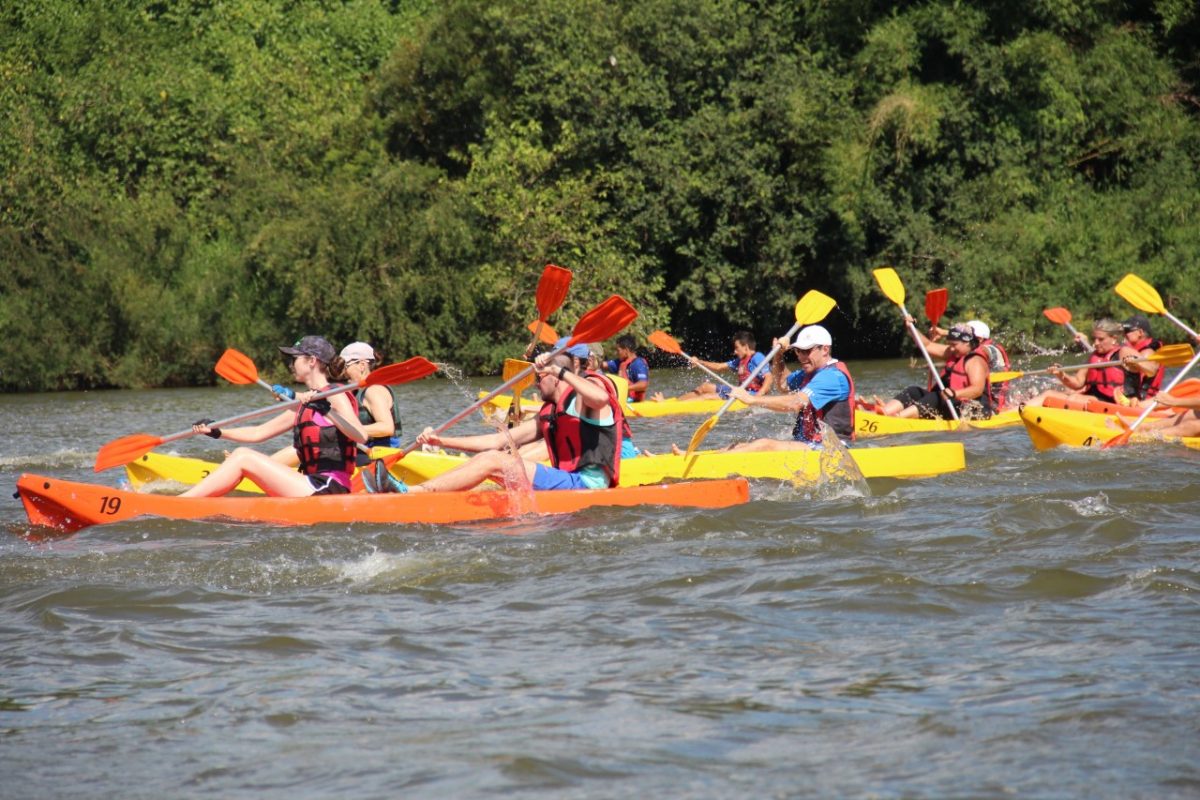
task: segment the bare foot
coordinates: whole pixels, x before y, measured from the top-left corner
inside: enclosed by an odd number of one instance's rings
[[[671,446],[672,453],[677,456],[685,455],[685,451],[681,449],[674,443],[672,443]]]

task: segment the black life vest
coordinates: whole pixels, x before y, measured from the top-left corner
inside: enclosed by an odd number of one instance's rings
[[[1011,360],[1003,347],[991,339],[981,340],[981,346],[988,356],[990,372],[1011,371]],[[1003,409],[1007,406],[1008,399],[1007,395],[1009,386],[1008,382],[993,383],[989,381],[992,397],[996,411]]]
[[[1125,370],[1123,392],[1128,397],[1143,400],[1154,397],[1160,389],[1163,381],[1164,371],[1160,365],[1154,376],[1147,376],[1139,370],[1133,371]],[[1157,351],[1162,345],[1161,341],[1147,337],[1132,346],[1140,352],[1144,353],[1148,350]]]
[[[398,448],[402,434],[402,427],[397,399],[394,389],[391,385],[384,384],[384,388],[388,390],[391,396],[392,419],[394,426],[394,434],[390,437],[375,437],[370,439],[365,443],[369,447],[382,446]],[[363,387],[356,393],[354,397],[358,407],[358,419],[365,426],[379,421],[374,418],[365,402],[365,394],[368,387]]]
[[[854,404],[855,392],[853,379],[847,367],[840,361],[835,361],[817,370],[805,374],[797,391],[804,388],[821,370],[833,368],[845,375],[849,383],[849,393],[847,399],[831,401],[819,409],[810,403],[802,408],[797,415],[796,422],[792,432],[793,438],[801,438],[805,441],[816,443],[821,441],[819,421],[824,420],[839,437],[853,440],[855,435],[854,415],[855,411]]]
[[[538,414],[538,425],[541,436],[547,444],[553,466],[569,472],[577,472],[587,466],[600,466],[608,476],[610,486],[617,486],[619,481],[620,447],[620,434],[628,429],[613,383],[599,373],[588,370],[581,375],[589,379],[598,379],[608,395],[608,405],[613,414],[613,423],[610,427],[593,424],[565,411],[577,394],[572,388],[558,400],[544,402]]]
[[[345,435],[322,413],[308,404],[303,404],[297,411],[293,431],[293,445],[299,457],[299,471],[307,475],[319,475],[331,473],[345,473],[347,477],[354,471],[356,464],[356,446],[354,441]],[[356,398],[350,396],[350,401],[356,415],[358,410]]]

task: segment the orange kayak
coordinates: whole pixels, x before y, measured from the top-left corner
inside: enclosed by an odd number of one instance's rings
[[[26,473],[18,479],[17,489],[31,523],[69,533],[93,525],[117,522],[148,516],[176,519],[219,519],[286,525],[357,522],[402,524],[421,523],[441,524],[502,519],[526,515],[569,513],[592,507],[654,505],[717,508],[745,503],[749,498],[748,482],[743,478],[674,483],[608,489],[531,492],[481,491],[408,494],[356,494],[294,498],[272,497],[241,497],[191,498],[130,492],[101,485],[67,481]]]

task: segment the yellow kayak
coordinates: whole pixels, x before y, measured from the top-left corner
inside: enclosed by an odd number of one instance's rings
[[[172,482],[185,485],[195,485],[216,467],[216,463],[193,458],[174,456],[151,452],[126,465],[126,474],[132,489],[140,492],[146,485],[161,482]],[[414,451],[391,467],[392,474],[410,484],[419,484],[462,463],[466,458],[442,453],[429,453]],[[235,489],[242,492],[262,493],[262,489],[247,479],[243,479]],[[377,456],[397,452],[390,448],[374,448]]]
[[[631,418],[646,418],[679,415],[714,415],[726,401],[720,399],[682,400],[671,398],[662,401],[644,400],[640,402],[626,402],[623,406],[624,413]],[[512,403],[512,394],[494,397],[481,407],[488,417],[503,417],[507,414]],[[522,397],[522,413],[527,416],[536,413],[541,404],[539,400]],[[733,411],[745,410],[749,406],[739,401],[734,401],[728,410]],[[487,392],[480,392],[480,397],[486,396]]]
[[[736,476],[812,482],[822,475],[821,453],[814,451],[785,451],[754,453],[733,453],[722,451],[699,451],[688,461],[681,455],[645,455],[621,461],[621,486],[653,485],[669,478],[714,479]],[[910,478],[931,476],[959,470],[966,466],[962,443],[948,442],[893,447],[851,448],[849,452],[864,477]],[[130,484],[135,491],[155,482],[171,482],[188,485],[198,482],[217,466],[211,462],[150,452],[125,467]],[[467,456],[414,451],[390,467],[393,475],[414,486],[463,463]],[[242,491],[262,493],[251,481],[243,481],[237,488]],[[397,451],[389,448],[374,448],[373,454],[379,458]]]
[[[1126,428],[1119,423],[1115,415],[1098,414],[1076,410],[1040,407],[1024,407],[1018,412],[1036,450],[1046,450],[1062,445],[1074,447],[1091,447],[1100,446],[1124,432]],[[1161,443],[1166,442],[1183,445],[1200,450],[1200,437],[1181,438],[1177,437],[1160,437],[1150,430],[1143,432],[1140,427],[1131,438],[1132,443]],[[1131,424],[1133,420],[1124,416],[1126,423]]]
[[[855,412],[856,437],[869,437],[903,433],[956,431],[962,427],[962,423],[952,420],[891,417],[858,408]],[[970,429],[988,429],[1008,427],[1018,425],[1021,421],[1016,409],[1000,412],[987,419],[967,420]]]

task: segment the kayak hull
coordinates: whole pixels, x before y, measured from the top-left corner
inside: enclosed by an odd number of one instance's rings
[[[25,473],[16,485],[31,524],[70,533],[92,525],[120,522],[142,517],[157,517],[186,520],[213,519],[295,526],[331,523],[442,524],[496,520],[522,516],[570,513],[593,507],[654,505],[705,508],[721,508],[748,502],[749,484],[743,479],[681,483],[594,490],[530,492],[483,491],[406,494],[351,494],[291,498],[256,496],[197,498],[135,493],[101,485],[67,481]]]
[[[821,452],[808,450],[754,453],[734,453],[719,451],[699,451],[690,459],[672,454],[641,456],[621,461],[622,486],[637,486],[658,483],[667,479],[718,479],[734,476],[812,482],[822,475]],[[944,474],[965,468],[964,448],[960,442],[939,442],[921,445],[852,448],[848,450],[863,477],[916,478]],[[171,482],[191,486],[214,469],[216,464],[195,459],[149,453],[126,466],[130,484],[136,491],[156,482]],[[392,465],[390,472],[410,485],[416,485],[466,462],[466,456],[415,451]],[[249,481],[243,481],[238,489],[261,494],[261,489]],[[391,449],[375,448],[375,456],[380,457],[395,452]]]
[[[855,413],[856,435],[861,438],[906,433],[929,432],[946,432],[959,430],[962,424],[953,420],[890,417],[875,412],[858,409]],[[989,429],[1009,427],[1019,425],[1021,421],[1016,410],[1012,409],[1000,412],[987,419],[967,420],[970,429]]]
[[[1031,406],[1020,409],[1020,417],[1036,450],[1045,450],[1060,446],[1077,447],[1094,447],[1101,446],[1124,432],[1126,428],[1118,423],[1116,415],[1105,415],[1076,410]],[[1181,438],[1175,437],[1161,438],[1150,432],[1142,433],[1138,430],[1131,439],[1131,443],[1172,443],[1200,449],[1200,437]]]

